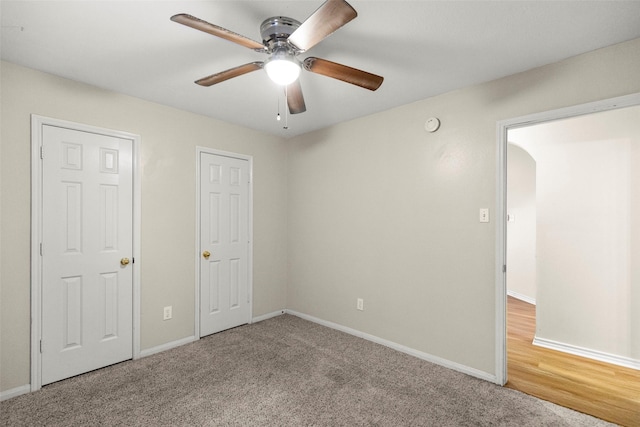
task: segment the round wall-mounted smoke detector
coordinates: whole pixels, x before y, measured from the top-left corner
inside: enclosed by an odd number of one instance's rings
[[[425,123],[425,130],[429,132],[435,132],[440,126],[440,121],[439,119],[435,117],[430,117]]]

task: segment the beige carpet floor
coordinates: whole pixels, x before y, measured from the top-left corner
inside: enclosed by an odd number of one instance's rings
[[[517,426],[605,426],[605,422],[398,352],[383,346],[288,315],[282,316],[223,332],[175,349],[134,361],[129,361],[46,386],[42,390],[0,403],[0,423],[4,426]]]

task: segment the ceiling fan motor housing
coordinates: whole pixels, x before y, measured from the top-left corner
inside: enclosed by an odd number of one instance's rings
[[[293,46],[285,42],[288,38],[301,24],[300,22],[292,18],[280,16],[274,16],[276,17],[271,17],[262,22],[260,29],[263,42],[269,51],[273,51],[275,47],[280,47],[285,45],[290,48]]]

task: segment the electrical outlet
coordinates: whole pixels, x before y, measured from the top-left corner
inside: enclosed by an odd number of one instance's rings
[[[163,310],[163,320],[168,320],[172,318],[172,306],[165,306]]]
[[[362,298],[358,298],[357,300],[357,304],[356,306],[357,310],[363,311],[364,309],[364,302]]]

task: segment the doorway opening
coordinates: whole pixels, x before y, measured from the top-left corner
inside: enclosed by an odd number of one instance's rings
[[[538,305],[527,311],[534,321],[531,332],[537,347],[529,345],[533,352],[542,347],[553,349],[559,355],[568,353],[619,365],[636,375],[640,366],[640,338],[638,310],[640,306],[640,225],[635,218],[640,210],[638,186],[640,178],[637,169],[640,140],[640,93],[624,97],[498,122],[499,163],[498,188],[497,261],[498,357],[497,376],[502,384],[507,383],[507,344],[513,350],[513,335],[507,335],[507,313],[514,317],[514,307]],[[516,322],[528,318],[516,314]],[[514,369],[514,379],[522,372]]]

